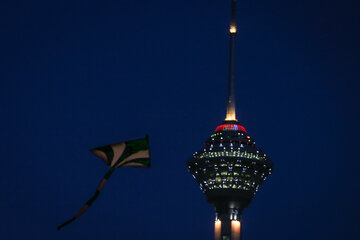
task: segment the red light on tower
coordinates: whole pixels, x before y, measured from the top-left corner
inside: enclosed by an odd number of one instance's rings
[[[223,124],[221,125],[220,125],[216,128],[214,132],[223,131],[241,131],[246,133],[246,131],[244,127],[240,125],[236,124]]]

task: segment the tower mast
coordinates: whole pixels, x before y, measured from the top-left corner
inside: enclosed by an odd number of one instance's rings
[[[232,0],[231,5],[231,16],[229,33],[230,35],[229,61],[228,85],[228,91],[227,112],[225,121],[237,121],[236,117],[235,106],[235,62],[234,64],[235,58],[235,40],[237,32],[236,23],[236,0]]]

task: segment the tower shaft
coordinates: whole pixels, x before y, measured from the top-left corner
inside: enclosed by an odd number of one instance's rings
[[[241,240],[241,223],[240,221],[230,220],[223,221],[219,220],[216,220],[215,223],[215,240],[225,240],[223,239],[230,240]]]

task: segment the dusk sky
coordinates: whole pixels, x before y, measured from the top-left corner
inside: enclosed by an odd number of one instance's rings
[[[0,89],[1,113],[0,238],[5,240],[38,239],[71,240],[85,239],[158,240],[213,240],[214,211],[185,166],[186,161],[196,151],[202,148],[205,141],[225,118],[229,43],[228,37],[230,0],[169,1],[161,0],[75,1],[18,1],[2,0],[0,4]],[[359,5],[358,1],[304,0],[300,1],[278,0],[238,0],[237,14],[238,30],[236,50],[236,81],[237,119],[274,163],[274,169],[242,216],[243,240],[360,239],[360,234],[360,159],[359,155],[360,75],[360,28]],[[152,166],[148,169],[124,168],[115,171],[97,200],[84,215],[60,231],[55,228],[76,213],[94,192],[109,166],[89,152],[90,148],[146,136],[150,136]]]

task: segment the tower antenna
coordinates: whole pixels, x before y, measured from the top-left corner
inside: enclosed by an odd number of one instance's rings
[[[237,32],[236,23],[236,0],[232,0],[231,5],[231,17],[229,33],[230,35],[230,43],[229,60],[228,91],[227,112],[225,121],[236,122],[237,122],[235,108],[235,62],[234,64],[235,58],[235,40]]]

